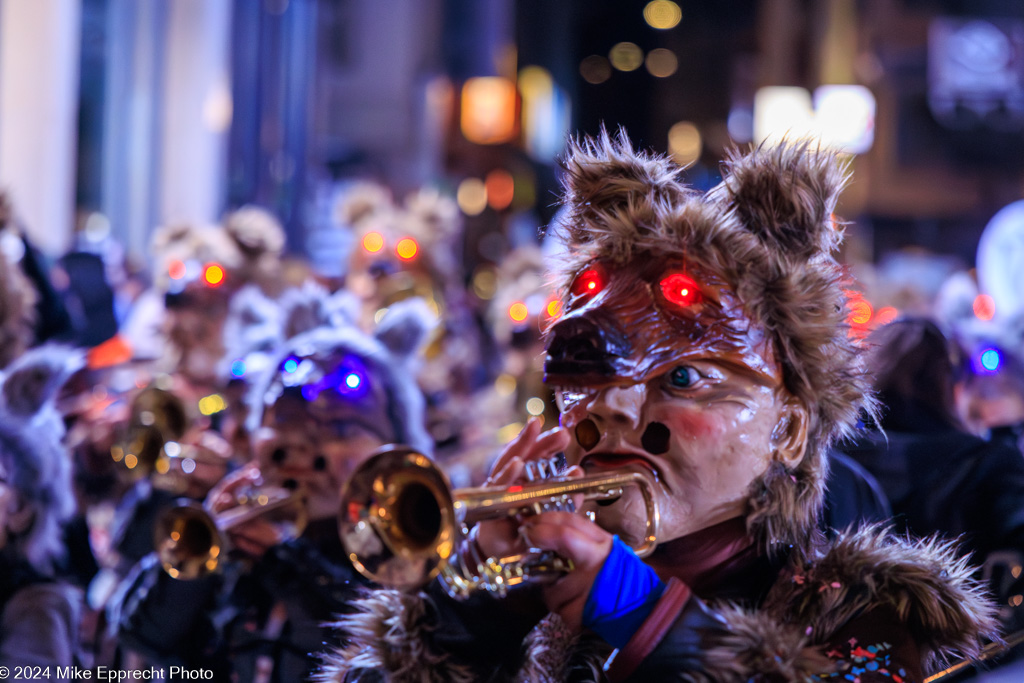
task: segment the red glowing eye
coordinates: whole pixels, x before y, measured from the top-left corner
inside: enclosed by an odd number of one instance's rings
[[[604,285],[602,274],[597,268],[587,268],[578,275],[571,287],[571,293],[575,296],[584,296],[591,297],[597,294],[603,289]]]
[[[684,307],[693,305],[702,301],[702,294],[696,282],[689,276],[682,273],[673,273],[666,276],[661,280],[660,285],[663,295],[670,303]]]
[[[168,266],[168,273],[170,278],[176,280],[182,279],[186,273],[186,265],[180,260],[172,260]]]
[[[225,276],[224,270],[219,264],[213,263],[206,264],[204,271],[204,280],[209,287],[217,287],[223,283]]]
[[[408,261],[414,258],[418,254],[419,247],[416,241],[411,238],[403,238],[396,244],[396,252],[399,258],[404,261]]]

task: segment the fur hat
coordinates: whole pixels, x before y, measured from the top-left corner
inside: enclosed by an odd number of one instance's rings
[[[322,326],[342,326],[354,323],[358,317],[359,301],[344,289],[332,294],[315,282],[307,281],[300,287],[286,289],[276,300],[266,296],[260,288],[252,284],[246,285],[232,297],[225,322],[223,335],[226,352],[220,366],[220,374],[224,380],[250,378],[267,370],[275,352],[286,340]]]
[[[560,279],[565,292],[582,266],[596,258],[620,267],[648,260],[687,259],[721,276],[739,299],[747,316],[770,337],[786,389],[809,411],[808,445],[803,460],[789,470],[777,462],[751,489],[748,528],[763,542],[803,543],[812,530],[823,499],[827,448],[838,438],[851,432],[862,410],[874,411],[857,345],[849,338],[847,324],[847,271],[832,257],[843,236],[842,225],[831,216],[848,177],[836,154],[802,142],[731,153],[724,165],[722,183],[703,195],[680,182],[681,169],[666,157],[635,151],[623,132],[614,140],[605,130],[598,138],[574,141],[567,156],[564,201],[568,211],[561,229],[567,248]]]
[[[280,259],[286,243],[286,239],[283,227],[275,215],[262,207],[251,205],[246,205],[226,215],[223,222],[223,227],[226,233],[235,243],[242,256],[242,261],[235,276],[244,282],[254,282],[266,289],[275,290],[280,278]]]
[[[305,379],[289,380],[303,385],[324,380],[348,357],[356,357],[369,376],[370,382],[379,382],[384,390],[391,430],[395,440],[428,455],[433,454],[432,442],[425,428],[425,400],[416,382],[415,366],[417,355],[435,321],[425,303],[418,299],[411,299],[392,305],[372,336],[363,332],[353,323],[345,323],[340,320],[301,333],[285,341],[276,351],[267,371],[255,381],[250,395],[249,430],[254,431],[260,427],[265,408],[275,402],[283,389],[284,374],[297,374],[288,369],[290,359],[312,360],[314,367]]]
[[[36,318],[36,307],[38,292],[22,270],[19,261],[24,254],[25,246],[14,224],[13,210],[8,193],[0,191],[0,367],[6,366],[12,359],[16,358],[32,343]]]
[[[244,257],[238,244],[227,231],[215,226],[186,223],[176,223],[156,228],[151,239],[151,250],[155,259],[154,270],[154,283],[158,290],[163,292],[180,293],[191,283],[201,281],[205,264],[216,263],[225,271],[236,271],[244,264]],[[232,290],[237,283],[230,282]]]
[[[70,457],[63,443],[64,424],[54,404],[59,391],[70,376],[84,366],[84,353],[67,347],[45,346],[29,350],[0,374],[0,458],[9,474],[13,486],[34,514],[29,528],[9,541],[37,570],[47,573],[64,551],[61,523],[74,513],[74,498],[71,488]]]

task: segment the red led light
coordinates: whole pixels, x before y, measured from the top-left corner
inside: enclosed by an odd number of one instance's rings
[[[217,287],[223,283],[225,275],[223,268],[219,264],[211,263],[206,265],[204,272],[204,279],[207,285],[211,287]]]
[[[168,274],[171,279],[178,280],[184,277],[186,273],[186,265],[180,260],[172,260],[168,266]]]
[[[972,309],[976,317],[980,320],[987,321],[992,319],[995,314],[995,305],[993,297],[987,294],[980,294],[975,297],[972,305]]]
[[[849,301],[849,308],[850,312],[848,318],[849,322],[854,325],[867,325],[871,320],[874,314],[873,308],[870,303],[863,299]]]
[[[514,302],[509,308],[508,312],[511,319],[515,322],[522,322],[526,320],[529,314],[529,310],[525,303],[521,302]]]
[[[377,232],[368,232],[363,238],[362,244],[365,250],[371,253],[375,253],[381,250],[384,246],[385,241],[381,233]]]
[[[684,307],[694,305],[702,300],[701,292],[696,282],[688,275],[681,273],[671,273],[663,278],[660,283],[661,290],[666,300],[675,305]]]
[[[602,273],[596,267],[591,267],[582,271],[575,279],[571,287],[571,292],[573,296],[583,296],[592,297],[599,293],[604,287],[604,281]]]
[[[408,261],[414,258],[418,254],[419,247],[416,241],[411,238],[403,238],[396,244],[396,253],[401,260]]]
[[[899,312],[896,308],[889,306],[880,309],[875,313],[874,324],[877,326],[881,326],[889,323],[896,319],[899,315]]]

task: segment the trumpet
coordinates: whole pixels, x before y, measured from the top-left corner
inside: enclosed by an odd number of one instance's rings
[[[132,401],[129,420],[124,435],[111,449],[113,459],[142,476],[149,476],[154,472],[167,471],[165,445],[176,442],[182,438],[188,429],[190,421],[186,407],[182,399],[170,391],[150,385],[137,394]]]
[[[121,464],[134,479],[147,478],[154,487],[174,494],[195,497],[204,495],[213,482],[224,475],[228,467],[227,457],[205,440],[216,442],[220,436],[207,431],[193,443],[186,436],[195,423],[184,400],[178,395],[169,390],[150,385],[137,394],[131,403],[129,420],[122,430],[121,437],[111,446],[111,455],[114,461]]]
[[[297,538],[304,531],[307,521],[305,502],[303,492],[275,486],[254,484],[239,491],[235,497],[237,505],[217,513],[212,513],[195,501],[183,501],[167,510],[158,520],[154,534],[154,545],[164,571],[173,578],[185,580],[195,579],[217,571],[229,546],[226,535],[228,531],[258,518],[265,517],[280,528],[283,536],[288,539]]]
[[[452,489],[445,475],[429,458],[409,448],[392,446],[380,450],[354,472],[343,489],[338,533],[354,567],[367,578],[384,585],[405,590],[420,588],[437,576],[450,596],[461,599],[481,589],[504,596],[509,588],[531,580],[572,570],[571,562],[552,553],[538,551],[502,558],[488,558],[471,568],[457,550],[472,523],[524,514],[538,514],[549,509],[573,509],[572,497],[582,495],[584,500],[613,500],[621,497],[627,487],[636,486],[644,497],[647,519],[642,543],[633,550],[642,558],[652,553],[657,544],[659,513],[654,497],[653,475],[643,468],[635,466],[578,478],[555,478],[508,487],[492,486]]]

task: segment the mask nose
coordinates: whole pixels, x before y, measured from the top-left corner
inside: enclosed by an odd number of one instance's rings
[[[624,387],[610,387],[602,390],[590,407],[590,414],[608,422],[628,425],[633,430],[638,430],[642,422],[643,409],[647,396],[646,385],[637,384]]]
[[[617,374],[618,365],[630,355],[629,342],[624,332],[610,322],[600,322],[590,317],[565,317],[552,327],[545,363],[545,372],[549,379],[566,378],[569,384],[572,377],[588,375],[611,376]]]
[[[611,387],[601,390],[586,407],[587,417],[577,424],[574,431],[577,441],[584,450],[589,451],[597,447],[609,430],[617,427],[637,431],[642,423],[647,394],[646,386],[641,384],[624,387]]]

